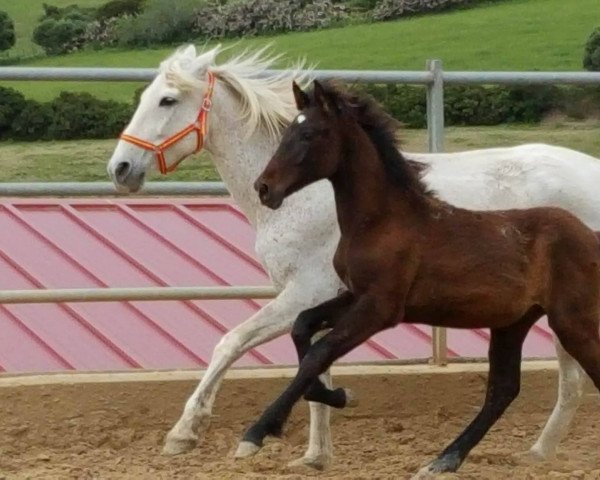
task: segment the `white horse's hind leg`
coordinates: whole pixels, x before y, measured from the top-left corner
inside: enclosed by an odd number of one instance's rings
[[[566,352],[558,339],[554,337],[559,365],[559,381],[558,398],[552,413],[536,443],[531,447],[530,452],[535,458],[543,460],[550,459],[555,455],[557,446],[566,434],[569,428],[582,396],[585,379],[585,374],[575,359]]]
[[[307,466],[315,469],[322,470],[328,467],[333,457],[333,448],[330,427],[330,407],[318,402],[309,402],[310,416],[309,443],[307,450],[304,457],[293,461],[288,464],[289,467]],[[319,376],[319,378],[328,389],[332,389],[332,384],[330,370]],[[325,334],[325,332],[319,332],[313,338],[313,343]]]

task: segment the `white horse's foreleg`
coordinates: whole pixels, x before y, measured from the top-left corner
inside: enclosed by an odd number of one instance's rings
[[[285,289],[280,295],[247,320],[224,335],[214,349],[210,363],[198,386],[186,403],[181,417],[168,434],[163,450],[164,454],[178,454],[191,450],[195,446],[202,431],[208,424],[216,394],[226,371],[235,361],[252,348],[266,342],[283,334],[289,332],[298,312],[290,308],[289,296]]]
[[[181,417],[168,434],[162,453],[172,455],[186,452],[194,448],[201,434],[201,430],[207,426],[210,418],[215,397],[223,377],[228,367],[250,349],[290,331],[294,321],[300,312],[320,300],[307,300],[302,288],[289,285],[275,299],[246,321],[227,333],[214,349],[212,358],[207,370],[198,386],[186,403]],[[309,444],[306,455],[301,462],[314,468],[322,469],[330,463],[332,455],[331,435],[329,425],[329,406],[310,403],[311,415]],[[329,371],[320,378],[329,386],[331,385]]]
[[[585,379],[585,374],[576,360],[565,351],[558,339],[554,337],[559,365],[559,381],[558,398],[552,413],[536,443],[531,447],[530,452],[535,458],[544,460],[552,458],[555,454],[558,445],[567,432],[582,398]]]

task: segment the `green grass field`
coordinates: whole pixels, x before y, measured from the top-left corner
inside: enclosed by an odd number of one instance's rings
[[[320,31],[241,40],[236,48],[252,47],[272,42],[277,51],[286,53],[291,60],[303,55],[321,68],[346,69],[423,69],[427,58],[441,58],[448,70],[581,70],[583,47],[587,38],[600,19],[600,0],[507,0],[470,9],[417,17],[391,22],[358,25]],[[72,55],[34,60],[27,64],[34,66],[78,66],[155,67],[166,56],[172,52],[174,47],[156,49],[127,51],[112,50],[80,52]],[[9,82],[30,97],[42,100],[53,98],[62,90],[70,89],[91,92],[100,97],[129,101],[137,85],[128,83]],[[23,4],[39,5],[43,0],[13,0],[14,8],[25,10]],[[0,9],[12,4],[7,0],[0,0]],[[79,3],[93,4],[94,0]],[[65,0],[57,3],[72,3]]]
[[[106,166],[117,140],[97,140],[91,141],[46,142],[20,143],[4,142],[0,143],[0,182],[19,181],[107,181]],[[600,123],[557,123],[531,127],[522,126],[451,128],[446,129],[446,151],[457,151],[477,148],[507,146],[530,142],[540,142],[551,143],[579,150],[600,158],[600,137],[597,133],[600,127]],[[210,163],[209,157],[205,154],[198,157],[187,159],[177,171],[165,177],[155,173],[151,180],[187,181],[218,180],[218,175]],[[426,151],[426,132],[422,130],[405,130],[402,134],[404,151]]]

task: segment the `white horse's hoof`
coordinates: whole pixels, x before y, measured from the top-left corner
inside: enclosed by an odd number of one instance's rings
[[[192,450],[196,447],[197,443],[197,438],[182,437],[178,437],[167,435],[165,443],[162,450],[162,455],[172,456],[181,454],[186,453]]]
[[[289,462],[287,466],[291,469],[304,469],[308,468],[314,470],[322,471],[326,469],[330,465],[331,461],[331,457],[327,455],[323,455],[309,456],[308,455],[293,461]]]
[[[422,468],[413,476],[412,476],[410,480],[427,480],[434,479],[437,475],[429,469],[429,466],[427,466]]]
[[[251,457],[257,453],[261,448],[261,447],[251,442],[247,441],[241,441],[239,444],[234,456],[234,457],[238,459]]]
[[[539,449],[534,446],[528,451],[515,454],[516,460],[526,463],[538,463],[550,460],[555,457],[554,455],[546,453]]]
[[[358,399],[352,390],[347,388],[344,388],[345,395],[346,397],[346,401],[345,408],[353,408],[357,406],[359,402],[358,403]]]

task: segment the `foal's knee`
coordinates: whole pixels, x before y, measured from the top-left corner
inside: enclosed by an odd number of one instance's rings
[[[303,310],[298,316],[294,322],[291,333],[291,336],[294,343],[310,341],[310,337],[312,336],[312,328],[311,324],[313,320],[313,313],[309,310]]]

